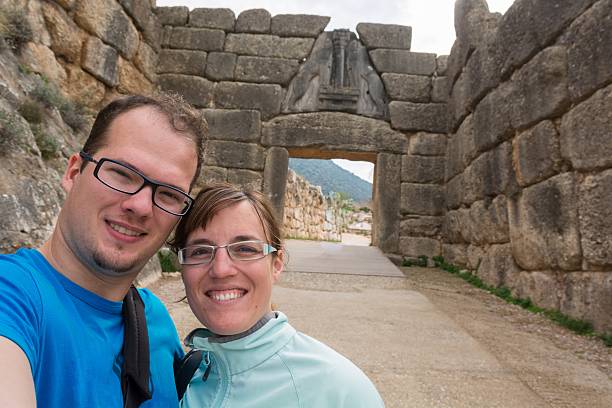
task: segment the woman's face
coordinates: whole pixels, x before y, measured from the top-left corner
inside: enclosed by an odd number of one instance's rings
[[[216,334],[225,335],[235,334],[248,330],[265,314],[271,310],[271,298],[272,286],[277,280],[283,268],[282,253],[272,254],[260,259],[247,261],[236,261],[231,259],[225,247],[216,250],[213,261],[207,264],[195,265],[183,265],[182,274],[190,307],[200,322]],[[205,229],[199,227],[189,235],[186,245],[202,244],[209,245],[224,245],[245,240],[257,240],[268,242],[262,225],[252,205],[246,201],[242,201],[218,212],[210,221]]]

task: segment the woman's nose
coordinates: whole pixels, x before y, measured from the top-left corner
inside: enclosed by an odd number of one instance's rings
[[[223,278],[235,275],[237,272],[234,262],[229,255],[227,247],[220,247],[222,248],[217,248],[209,271],[210,275],[217,278]]]

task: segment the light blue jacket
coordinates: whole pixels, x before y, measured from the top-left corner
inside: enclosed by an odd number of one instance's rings
[[[287,318],[283,313],[275,312],[277,317],[270,320],[263,327],[243,338],[223,343],[215,342],[209,331],[198,332],[205,334],[191,338],[192,347],[207,351],[199,368],[192,379],[181,402],[182,408],[276,408],[375,408],[385,406],[375,387],[362,371],[349,360],[322,343],[297,331],[288,323]]]

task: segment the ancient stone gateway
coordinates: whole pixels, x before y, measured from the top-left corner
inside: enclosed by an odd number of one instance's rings
[[[262,9],[244,11],[236,19],[230,9],[159,8],[157,14],[165,28],[157,72],[161,87],[181,92],[194,104],[206,109],[212,134],[202,180],[223,180],[262,187],[281,212],[289,157],[358,159],[375,162],[373,244],[395,256],[441,255],[455,263],[469,267],[490,284],[508,286],[515,295],[532,299],[536,304],[593,321],[598,329],[612,329],[612,228],[609,203],[612,199],[610,126],[612,107],[612,50],[602,45],[612,43],[611,13],[612,1],[581,1],[552,9],[543,1],[516,1],[504,16],[489,12],[485,1],[457,1],[454,22],[458,37],[449,57],[410,51],[411,27],[361,23],[357,27],[358,36],[346,30],[323,32],[329,18],[309,15],[271,15]]]

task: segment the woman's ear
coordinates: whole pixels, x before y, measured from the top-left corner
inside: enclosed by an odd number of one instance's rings
[[[277,251],[274,257],[273,256],[272,269],[272,275],[273,283],[277,282],[284,268],[285,251],[281,249],[281,250]]]

